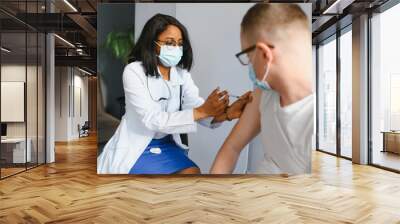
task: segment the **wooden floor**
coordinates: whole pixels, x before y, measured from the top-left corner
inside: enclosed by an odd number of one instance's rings
[[[20,167],[16,168],[0,168],[1,170],[1,177],[3,178],[17,173],[25,171],[26,169],[25,167],[21,168]]]
[[[32,169],[38,166],[37,165],[36,163],[27,163],[26,167],[25,168],[25,164],[20,165],[19,163],[18,167],[13,167],[1,168],[1,178],[5,178],[9,176],[14,175],[18,173],[26,171],[28,169]]]
[[[57,144],[56,163],[39,167],[0,181],[0,223],[158,223],[308,223],[400,223],[400,175],[368,166],[352,165],[350,161],[340,159],[321,153],[313,153],[313,174],[294,177],[272,176],[175,177],[137,177],[125,175],[113,176],[97,176],[96,171],[96,142],[94,136],[83,140],[66,144]]]

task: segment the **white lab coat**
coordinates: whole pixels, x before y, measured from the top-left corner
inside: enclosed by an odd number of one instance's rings
[[[173,138],[177,145],[185,149],[188,149],[181,141],[179,134],[194,132],[197,130],[197,124],[194,120],[193,113],[193,109],[203,104],[204,100],[199,95],[199,91],[197,87],[194,83],[189,72],[179,68],[171,67],[170,75],[170,79],[167,83],[171,91],[171,96],[169,97],[168,89],[162,78],[147,77],[145,73],[141,62],[133,62],[126,66],[123,73],[123,86],[125,94],[126,111],[115,133],[107,143],[97,160],[97,174],[127,174],[153,138],[157,134],[172,134]],[[213,128],[217,127],[221,124],[211,124],[212,117],[201,121],[200,123],[206,126]],[[180,85],[182,85],[182,111],[179,111],[180,99],[179,95],[180,91]],[[156,101],[162,97],[169,98],[168,105],[165,101]]]

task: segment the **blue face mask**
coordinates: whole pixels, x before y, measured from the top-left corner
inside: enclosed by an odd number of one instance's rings
[[[161,63],[166,67],[173,67],[177,65],[181,59],[183,54],[183,48],[179,46],[169,46],[165,45],[161,46],[159,44],[160,48],[160,53],[158,56],[160,60]]]
[[[267,82],[266,80],[269,70],[267,66],[266,72],[264,76],[263,80],[261,80],[261,81],[257,79],[256,74],[253,67],[251,63],[248,65],[249,71],[249,73],[248,74],[250,79],[254,85],[254,86],[259,88],[265,91],[271,90],[271,88]]]

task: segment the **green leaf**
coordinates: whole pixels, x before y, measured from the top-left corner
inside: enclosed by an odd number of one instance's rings
[[[125,31],[111,32],[107,35],[106,40],[103,45],[105,46],[105,48],[109,49],[114,57],[124,62],[124,63],[128,63],[130,56],[134,46],[134,36],[132,30],[127,30],[129,31]]]

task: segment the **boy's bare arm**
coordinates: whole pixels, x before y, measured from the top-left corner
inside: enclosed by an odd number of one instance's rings
[[[232,173],[235,167],[238,158],[245,145],[249,143],[260,131],[260,121],[259,104],[260,100],[261,90],[257,89],[254,92],[253,100],[247,104],[239,120],[236,124],[220,149],[215,159],[211,169],[210,173],[215,174],[228,174]]]

